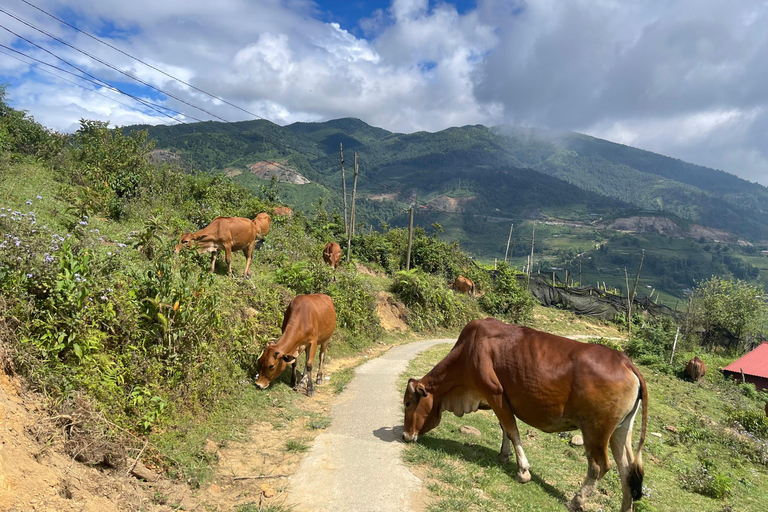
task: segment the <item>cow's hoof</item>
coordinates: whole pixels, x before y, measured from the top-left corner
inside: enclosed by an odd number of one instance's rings
[[[574,512],[583,512],[583,508],[581,503],[576,499],[578,498],[575,498],[568,503],[567,507],[569,511]]]
[[[505,464],[509,464],[510,462],[510,455],[508,454],[504,454],[500,453],[497,458],[500,463]]]
[[[527,469],[523,471],[519,471],[516,477],[517,481],[521,483],[528,483],[531,479],[532,478],[529,470]]]
[[[322,377],[318,377],[315,381],[316,386],[317,385],[320,385],[322,382]]]
[[[309,397],[313,397],[314,395],[314,390],[312,389],[308,389],[307,392],[307,396]]]

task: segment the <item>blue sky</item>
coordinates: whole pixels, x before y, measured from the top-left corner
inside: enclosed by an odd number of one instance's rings
[[[21,0],[4,0],[2,8],[117,67],[179,98],[156,92],[0,13],[1,24],[130,94],[181,112],[176,122],[107,87],[91,85],[52,69],[77,85],[34,69],[25,57],[11,58],[0,48],[0,83],[8,83],[8,99],[50,128],[70,133],[82,118],[108,120],[114,125],[185,122],[218,116],[231,122],[261,116],[282,124],[298,121],[317,121],[350,116],[393,131],[437,130],[469,124],[505,124],[577,131],[731,172],[750,180],[768,184],[768,11],[768,2],[760,0],[568,0],[480,0],[449,2],[406,0],[343,2],[339,0],[131,0],[27,0],[194,87],[187,86],[55,21]],[[61,66],[52,56],[0,29],[0,43],[32,57]],[[218,101],[197,89],[225,99],[243,110]],[[204,108],[210,115],[192,108],[187,103]]]

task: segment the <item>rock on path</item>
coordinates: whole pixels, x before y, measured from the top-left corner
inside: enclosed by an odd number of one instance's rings
[[[421,351],[440,343],[455,343],[455,338],[416,342],[392,348],[382,356],[359,367],[354,378],[336,401],[331,411],[332,426],[317,438],[308,454],[291,480],[289,488],[289,501],[297,512],[410,512],[414,496],[421,488],[421,481],[401,462],[403,415],[401,405],[403,392],[396,387],[397,377],[407,368],[407,363]]]

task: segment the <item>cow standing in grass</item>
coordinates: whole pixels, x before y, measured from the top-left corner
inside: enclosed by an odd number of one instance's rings
[[[706,367],[702,360],[697,357],[695,357],[689,361],[686,366],[686,372],[693,382],[698,382],[703,378],[706,373]]]
[[[324,262],[331,266],[331,267],[335,269],[338,267],[342,257],[342,251],[340,245],[334,242],[330,242],[324,247],[323,254],[323,258]]]
[[[465,293],[471,296],[474,294],[475,288],[474,282],[470,279],[464,276],[459,275],[451,286],[454,289],[463,293]]]
[[[245,277],[250,277],[250,270],[257,232],[257,228],[250,219],[235,217],[217,217],[205,228],[194,233],[186,233],[181,236],[180,241],[175,247],[175,252],[179,253],[182,249],[196,249],[200,254],[208,252],[212,253],[211,272],[215,271],[215,265],[218,251],[224,249],[228,275],[232,275],[231,262],[232,251],[242,250],[246,258]]]
[[[292,365],[291,387],[295,389],[307,375],[307,395],[311,397],[314,393],[312,378],[313,362],[319,345],[320,353],[318,371],[316,384],[320,384],[323,379],[323,366],[325,353],[328,341],[335,329],[336,315],[333,300],[328,295],[320,294],[298,295],[291,301],[285,314],[282,326],[282,335],[278,341],[267,346],[258,361],[259,373],[256,377],[256,385],[261,389],[265,389],[282,373],[289,363]],[[305,371],[299,380],[297,373],[297,358],[302,350],[306,351]]]
[[[633,500],[641,499],[643,476],[642,450],[647,428],[647,387],[640,372],[625,354],[598,344],[587,344],[489,318],[471,322],[465,327],[450,353],[422,378],[409,380],[404,395],[405,418],[403,436],[406,441],[415,441],[439,425],[443,411],[450,411],[459,416],[488,406],[493,410],[514,447],[518,466],[518,479],[522,482],[531,481],[530,466],[521,444],[516,418],[545,432],[560,432],[578,429],[582,431],[588,463],[587,476],[569,506],[570,510],[582,510],[586,499],[609,468],[608,446],[617,464],[623,495],[620,512],[631,512]],[[632,451],[632,434],[634,419],[642,404],[642,430],[637,449]]]

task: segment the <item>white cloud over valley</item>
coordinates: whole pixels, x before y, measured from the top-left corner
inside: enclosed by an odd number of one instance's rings
[[[473,8],[461,11],[449,2],[396,0],[352,24],[328,19],[323,1],[290,0],[150,1],[81,0],[75,4],[58,0],[29,0],[36,5],[59,16],[191,84],[281,124],[352,116],[393,131],[437,130],[468,124],[510,124],[579,131],[730,172],[768,185],[768,85],[768,2],[739,0],[725,3],[712,0],[644,1],[479,0]],[[14,105],[28,110],[44,125],[71,132],[80,118],[108,119],[114,124],[171,122],[142,107],[141,113],[110,100],[116,95],[104,90],[105,98],[44,74],[0,54],[0,73]],[[63,26],[19,0],[8,0],[3,8],[138,77],[227,120],[250,119],[248,114],[212,99]],[[212,116],[137,85],[126,86],[127,78],[0,13],[0,23],[105,80],[122,83],[133,93],[202,120]],[[41,50],[29,47],[7,32],[0,30],[0,43],[56,65],[63,65]],[[136,105],[130,98],[122,97],[121,102]]]

